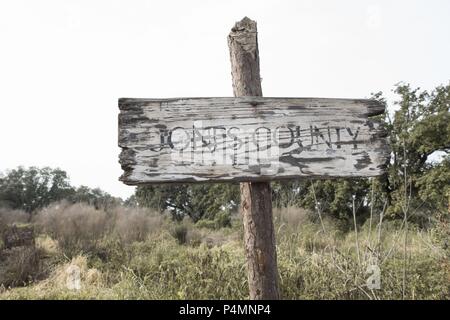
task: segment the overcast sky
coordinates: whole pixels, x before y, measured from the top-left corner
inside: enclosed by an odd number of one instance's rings
[[[229,56],[226,38],[235,21],[247,16],[258,22],[262,83],[264,96],[360,98],[369,97],[371,92],[383,91],[391,98],[393,85],[401,80],[426,89],[448,83],[450,74],[450,1],[298,1],[228,1],[62,0],[0,0],[0,171],[24,165],[59,167],[67,171],[73,184],[101,188],[117,196],[128,197],[134,189],[117,181],[121,171],[118,161],[117,133],[118,97],[140,97],[155,98],[201,96],[232,96]]]

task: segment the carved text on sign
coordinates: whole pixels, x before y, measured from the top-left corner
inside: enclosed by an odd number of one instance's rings
[[[126,172],[121,178],[125,183],[136,184],[143,180],[151,182],[188,181],[221,181],[234,180],[239,181],[266,180],[304,176],[340,177],[345,176],[376,176],[382,172],[388,156],[388,150],[383,129],[378,122],[367,117],[382,113],[385,107],[372,100],[243,97],[239,98],[134,99],[120,99],[121,113],[119,117],[119,144],[122,148],[121,163]]]

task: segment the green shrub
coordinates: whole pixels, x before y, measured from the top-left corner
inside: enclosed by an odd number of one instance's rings
[[[218,229],[227,227],[231,227],[231,217],[230,212],[226,211],[222,211],[218,213],[217,213],[214,220],[216,225],[217,230]]]
[[[172,228],[171,234],[178,242],[178,244],[186,244],[187,240],[188,227],[186,225],[179,223]]]
[[[217,213],[214,218],[213,220],[209,219],[202,219],[198,221],[195,225],[199,228],[205,228],[209,229],[216,230],[221,228],[230,227],[232,226],[231,221],[231,214],[227,211],[222,211],[218,213]]]
[[[214,220],[204,219],[202,219],[197,222],[196,222],[195,226],[199,228],[214,229],[216,228],[216,224]]]

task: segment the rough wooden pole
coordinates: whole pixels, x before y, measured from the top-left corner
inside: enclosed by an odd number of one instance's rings
[[[277,262],[274,227],[272,217],[272,209],[271,190],[269,182],[246,182],[240,184],[241,196],[241,209],[243,217],[244,231],[244,242],[248,268],[248,278],[250,298],[254,300],[279,299]],[[240,21],[236,23],[228,37],[228,43],[230,51],[234,96],[262,96],[256,22],[246,17]]]

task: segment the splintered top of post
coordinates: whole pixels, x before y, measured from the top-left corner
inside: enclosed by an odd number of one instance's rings
[[[258,47],[257,32],[257,26],[256,22],[246,17],[244,17],[241,21],[237,22],[231,31],[228,37],[228,44],[230,51],[231,70],[233,82],[233,88],[234,96],[262,96]]]
[[[231,30],[233,32],[240,32],[238,33],[245,32],[256,32],[257,30],[257,26],[256,21],[254,21],[248,18],[249,17],[245,17],[240,21],[236,22],[235,25]]]

